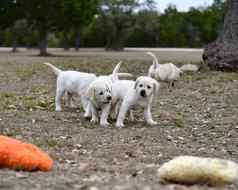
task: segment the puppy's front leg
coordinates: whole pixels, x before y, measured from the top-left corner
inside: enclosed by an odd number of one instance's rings
[[[92,116],[91,121],[93,123],[97,123],[98,122],[98,118],[97,111],[94,105],[90,102],[89,103],[89,107],[91,111]]]
[[[102,110],[101,116],[100,119],[100,126],[105,127],[109,126],[109,124],[107,120],[108,118],[111,107],[111,104],[109,104],[105,106]]]
[[[123,101],[123,102],[120,109],[116,124],[116,128],[117,127],[121,128],[119,127],[124,127],[124,123],[123,123],[127,112],[129,108],[129,106],[127,102]]]
[[[89,106],[91,106],[89,102],[88,105],[86,107],[84,115],[84,118],[89,119],[90,119],[92,114],[91,107]]]
[[[155,121],[153,121],[151,111],[151,106],[149,105],[145,107],[144,111],[144,115],[146,122],[150,125],[156,125],[159,124]]]
[[[80,99],[84,110],[86,113],[87,107],[88,109],[89,100],[87,98],[87,96],[86,98],[83,94]],[[90,114],[90,116],[91,116],[91,115]]]

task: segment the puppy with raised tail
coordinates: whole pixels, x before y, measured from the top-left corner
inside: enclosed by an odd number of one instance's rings
[[[153,63],[150,67],[148,72],[148,76],[149,76],[158,80],[165,81],[166,81],[169,83],[168,87],[173,86],[174,86],[174,82],[180,77],[180,75],[182,72],[177,66],[172,63],[159,64],[159,62],[156,56],[151,52],[146,52],[146,54],[150,55],[153,59]]]
[[[56,93],[55,100],[55,111],[60,111],[62,110],[61,105],[61,100],[62,96],[66,94],[66,103],[71,104],[72,100],[72,96],[75,94],[80,96],[81,102],[84,110],[86,111],[87,105],[86,92],[88,87],[90,83],[96,79],[97,77],[95,74],[82,72],[67,70],[69,71],[63,71],[59,69],[53,65],[49,63],[42,63],[50,67],[56,75],[57,77]]]
[[[86,95],[87,94],[87,90],[89,86],[92,82],[98,78],[95,74],[68,70],[69,71],[63,71],[53,65],[49,63],[42,63],[50,67],[57,76],[56,94],[55,99],[55,111],[60,111],[62,110],[61,105],[61,99],[63,95],[67,95],[66,98],[66,102],[70,105],[72,105],[72,95],[76,95],[80,96],[80,98],[84,111],[86,112],[88,104],[88,99]],[[109,75],[110,79],[114,80],[121,76],[131,76],[131,74],[127,73],[118,73],[119,68],[121,63],[118,63],[114,70],[114,74]],[[109,76],[99,76],[101,77],[105,77],[107,78]]]
[[[92,116],[91,121],[91,122],[96,123],[98,120],[98,116],[99,112],[101,112],[100,121],[100,125],[105,127],[109,125],[108,121],[107,121],[111,106],[112,96],[112,86],[114,82],[118,81],[118,73],[121,63],[122,62],[119,62],[114,69],[111,75],[105,76],[100,76],[90,84],[87,90],[88,105],[84,117],[88,117]],[[123,76],[129,76],[131,77],[132,75],[128,73],[123,73]]]
[[[140,76],[142,77],[138,77],[136,81],[119,80],[113,83],[112,87],[113,95],[113,102],[117,99],[121,100],[121,104],[119,112],[116,123],[116,127],[124,127],[124,120],[127,113],[133,106],[138,105],[142,106],[144,109],[144,117],[146,122],[150,125],[156,125],[157,123],[152,119],[151,108],[153,97],[158,94],[160,85],[156,80],[146,76]]]

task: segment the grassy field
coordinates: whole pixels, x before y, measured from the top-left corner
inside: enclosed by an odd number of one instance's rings
[[[159,166],[175,156],[181,155],[214,156],[236,161],[238,157],[238,108],[238,74],[207,71],[196,73],[184,73],[172,91],[167,89],[167,84],[162,83],[160,94],[154,101],[152,112],[154,119],[160,123],[155,127],[147,126],[141,118],[141,110],[136,111],[136,122],[126,121],[126,127],[122,129],[116,129],[113,122],[109,128],[101,128],[97,125],[93,125],[83,119],[83,113],[81,108],[73,109],[65,107],[63,112],[54,112],[54,101],[56,77],[50,69],[41,63],[47,61],[64,70],[69,69],[108,75],[119,60],[123,60],[121,71],[130,72],[137,76],[146,74],[152,60],[141,52],[128,51],[107,53],[100,51],[91,51],[87,50],[78,53],[54,51],[55,56],[49,57],[37,57],[34,51],[14,54],[4,52],[0,53],[0,133],[25,141],[36,144],[51,155],[55,162],[53,171],[46,173],[19,173],[5,169],[0,170],[0,189],[48,189],[135,190],[171,189],[186,190],[184,186],[163,186],[159,183],[156,173]],[[162,62],[171,61],[179,65],[186,63],[199,63],[201,59],[201,52],[168,52],[164,51],[156,53]],[[200,190],[209,189],[209,187],[189,187],[189,189]],[[231,186],[223,189],[236,189]]]

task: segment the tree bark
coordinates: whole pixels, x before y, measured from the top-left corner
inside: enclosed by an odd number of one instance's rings
[[[78,31],[76,32],[75,43],[75,51],[79,51],[80,45],[80,32]]]
[[[17,51],[17,41],[15,37],[14,36],[12,47],[12,53],[16,53]]]
[[[210,68],[214,70],[231,71],[238,71],[238,1],[236,0],[227,0],[227,9],[224,21],[223,29],[222,33],[218,37],[216,41],[211,43],[206,46],[203,54],[203,58]]]
[[[39,46],[40,50],[40,54],[38,55],[43,56],[47,56],[49,55],[47,51],[48,41],[47,42],[48,33],[46,29],[41,29],[40,32],[40,44]]]
[[[63,34],[63,45],[64,51],[69,51],[70,49],[69,45],[69,41],[67,33],[67,31],[64,31]]]

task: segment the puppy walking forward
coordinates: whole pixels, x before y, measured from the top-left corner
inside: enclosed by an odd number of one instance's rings
[[[80,98],[83,108],[86,113],[87,109],[88,103],[87,91],[90,84],[95,80],[101,77],[108,77],[113,81],[118,79],[118,77],[126,77],[130,76],[131,77],[132,75],[128,73],[118,73],[119,68],[120,68],[121,63],[122,62],[118,63],[114,70],[112,74],[108,76],[101,76],[97,77],[95,74],[75,71],[63,71],[59,69],[53,65],[49,63],[42,63],[50,67],[56,75],[57,77],[56,95],[55,98],[55,111],[60,111],[62,110],[61,105],[61,99],[64,94],[66,95],[66,102],[67,104],[72,106],[72,96],[77,94]]]
[[[159,86],[160,86],[158,82],[150,77],[146,77],[142,76],[135,81],[127,81],[119,80],[114,83],[113,83],[112,87],[114,96],[113,99],[121,99],[122,103],[120,108],[116,123],[116,127],[124,127],[124,120],[127,113],[134,105],[139,105],[143,107],[144,109],[144,117],[146,122],[150,125],[155,125],[158,123],[153,120],[151,112],[151,106],[153,99],[154,96],[158,94],[159,90]],[[122,87],[126,87],[126,89],[124,88]]]
[[[118,74],[119,69],[121,64],[121,62],[119,62],[114,69],[111,75],[105,76],[100,76],[90,84],[87,91],[87,95],[89,103],[86,111],[84,117],[89,117],[92,115],[91,123],[92,122],[96,123],[98,120],[98,115],[101,110],[100,122],[100,126],[107,126],[109,125],[108,121],[107,121],[111,106],[112,94],[112,86],[114,82],[118,81],[118,76],[132,76],[131,74],[127,73],[122,73]]]

